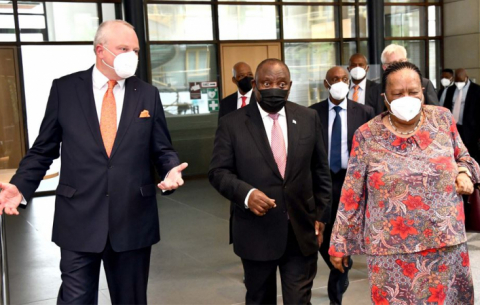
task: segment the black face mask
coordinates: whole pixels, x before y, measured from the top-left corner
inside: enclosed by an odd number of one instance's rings
[[[269,113],[276,113],[284,107],[289,91],[287,90],[278,89],[274,88],[275,89],[270,89],[258,90],[261,96],[261,100],[258,102],[262,109]]]
[[[252,88],[251,81],[252,83],[253,78],[251,77],[244,77],[244,78],[238,81],[237,84],[239,89],[245,93],[249,92]]]

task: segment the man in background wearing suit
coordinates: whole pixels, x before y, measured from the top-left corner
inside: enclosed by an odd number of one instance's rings
[[[367,79],[367,73],[369,69],[368,63],[366,57],[362,54],[358,53],[351,56],[349,61],[349,65],[347,68],[351,76],[350,89],[348,96],[349,99],[353,101],[363,105],[367,105],[374,108],[376,114],[382,113],[384,106],[382,103],[381,108],[378,107],[377,98],[375,95],[379,90],[374,88],[381,85]]]
[[[53,160],[59,157],[61,148],[61,165],[60,180],[56,192],[55,210],[52,239],[61,249],[61,261],[62,283],[58,296],[58,304],[97,304],[100,266],[103,261],[111,298],[113,304],[146,304],[151,246],[159,241],[159,225],[155,186],[151,164],[155,165],[157,171],[163,181],[157,186],[167,193],[183,184],[181,172],[188,164],[180,164],[178,157],[172,146],[158,89],[133,76],[137,66],[139,45],[136,33],[131,25],[121,20],[102,22],[95,36],[94,47],[97,62],[90,69],[62,77],[53,82],[44,118],[36,141],[21,162],[15,175],[9,184],[0,184],[0,212],[17,215],[19,204],[30,200]]]
[[[331,216],[325,227],[323,243],[320,248],[320,253],[330,270],[328,285],[328,292],[330,303],[335,305],[342,304],[342,297],[348,286],[348,271],[352,266],[352,259],[349,260],[349,266],[344,269],[346,273],[342,273],[332,265],[328,251],[333,226],[338,208],[342,186],[345,178],[349,155],[351,148],[353,136],[356,130],[375,116],[373,108],[353,101],[347,98],[349,78],[347,72],[344,68],[338,66],[332,68],[327,72],[324,85],[330,93],[328,99],[319,103],[315,104],[310,107],[318,112],[322,126],[322,131],[325,148],[329,154],[330,172],[332,179],[332,201]]]
[[[451,69],[443,69],[441,72],[441,82],[442,88],[438,91],[439,105],[444,107],[447,90],[454,85],[454,71]]]
[[[311,290],[317,269],[318,250],[323,238],[324,223],[330,220],[331,190],[331,181],[320,121],[315,111],[287,101],[288,95],[292,84],[288,67],[279,59],[266,59],[257,68],[253,85],[256,102],[234,112],[221,120],[217,130],[209,174],[210,183],[225,197],[235,203],[233,227],[233,241],[234,251],[242,260],[245,274],[246,304],[277,304],[276,269],[280,269],[284,304],[310,304]]]
[[[218,118],[219,119],[225,115],[243,107],[249,104],[254,97],[252,95],[252,86],[253,74],[250,66],[244,62],[239,62],[234,65],[233,69],[233,73],[232,82],[238,87],[238,91],[228,96],[220,101],[220,104]]]
[[[478,162],[480,161],[479,140],[480,142],[480,86],[472,82],[469,78],[465,69],[462,68],[455,70],[455,86],[450,87],[447,91],[444,107],[450,109],[457,124],[457,128],[461,137],[471,156]]]
[[[390,65],[395,62],[403,62],[408,61],[407,57],[407,53],[406,49],[402,46],[394,44],[389,44],[383,51],[381,55],[382,69],[385,70]],[[437,94],[430,80],[423,78],[422,79],[423,94],[425,99],[424,103],[430,105],[439,105]],[[381,109],[380,113],[386,110],[384,99],[382,95],[382,86],[377,86],[374,93],[372,92],[377,99],[374,109],[376,110],[376,115],[379,114],[378,110]]]

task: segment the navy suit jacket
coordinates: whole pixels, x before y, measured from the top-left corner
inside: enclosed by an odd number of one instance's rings
[[[463,114],[463,126],[461,134],[462,140],[469,151],[470,155],[480,162],[480,150],[479,146],[480,136],[480,89],[479,85],[470,81],[470,85],[465,98],[465,102]],[[444,107],[450,109],[453,113],[453,99],[456,88],[456,86],[451,86],[447,91],[444,104]]]
[[[118,252],[133,250],[149,246],[159,241],[159,224],[156,197],[156,187],[151,164],[153,164],[162,178],[175,166],[179,164],[178,156],[173,149],[158,91],[155,87],[135,77],[127,78],[125,85],[125,98],[119,126],[110,159],[107,155],[101,135],[93,93],[92,68],[54,80],[38,138],[21,162],[19,168],[11,181],[20,191],[27,200],[31,198],[53,160],[59,157],[61,147],[61,167],[59,184],[56,191],[55,210],[52,240],[63,249],[82,252],[102,252],[109,237],[113,249]],[[138,117],[143,110],[148,110],[150,118]]]

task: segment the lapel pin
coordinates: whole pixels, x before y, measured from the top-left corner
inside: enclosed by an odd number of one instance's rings
[[[295,124],[296,124],[296,120],[292,120],[292,123]]]

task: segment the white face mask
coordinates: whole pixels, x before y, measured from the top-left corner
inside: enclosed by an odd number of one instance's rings
[[[349,85],[341,81],[332,85],[325,79],[328,85],[330,85],[330,87],[329,91],[332,97],[336,100],[343,100],[347,95],[349,91]]]
[[[466,81],[464,82],[455,82],[455,84],[458,90],[462,90],[465,86],[466,85]]]
[[[390,113],[394,115],[399,119],[407,122],[413,119],[420,112],[422,103],[420,99],[412,97],[407,96],[394,100],[390,103],[389,103],[385,93],[385,101],[390,105]]]
[[[446,78],[442,78],[441,81],[441,83],[443,87],[447,87],[451,85],[452,81],[451,83],[451,79]]]
[[[137,68],[138,61],[138,57],[134,51],[123,53],[116,55],[109,50],[105,46],[104,48],[115,57],[113,64],[113,67],[109,65],[102,60],[103,63],[108,67],[115,70],[116,73],[120,78],[125,79],[130,77],[134,75]]]
[[[366,70],[361,67],[354,67],[350,72],[351,77],[356,80],[360,80],[364,78],[366,75]]]

